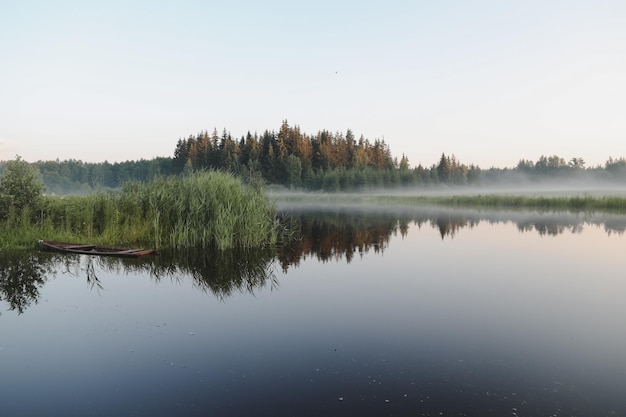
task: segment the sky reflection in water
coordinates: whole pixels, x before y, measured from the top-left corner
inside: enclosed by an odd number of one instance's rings
[[[623,331],[625,284],[620,274],[626,266],[621,216],[525,213],[419,212],[370,213],[338,210],[324,216],[294,212],[294,222],[305,235],[302,240],[276,254],[196,254],[173,265],[164,259],[128,261],[36,253],[36,262],[56,272],[44,271],[20,307],[7,302],[25,294],[7,284],[17,269],[32,270],[19,256],[6,257],[0,279],[3,311],[0,317],[0,399],[5,415],[153,415],[275,415],[580,415],[626,415],[626,337]]]

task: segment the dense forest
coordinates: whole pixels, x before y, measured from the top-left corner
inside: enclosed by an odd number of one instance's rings
[[[467,165],[461,162],[453,155],[442,154],[440,159],[429,166],[411,167],[408,157],[394,158],[385,140],[370,140],[361,136],[357,139],[350,130],[335,133],[324,130],[312,135],[302,132],[298,126],[290,126],[285,120],[278,131],[265,130],[261,135],[249,132],[240,138],[233,138],[225,128],[220,135],[215,128],[212,133],[205,131],[179,139],[174,148],[173,156],[138,161],[91,163],[75,160],[35,161],[48,194],[87,193],[97,190],[118,188],[130,180],[144,181],[155,178],[208,169],[230,172],[251,183],[276,185],[314,191],[335,191],[414,186],[429,187],[440,185],[454,186],[512,184],[552,181],[564,182],[599,181],[626,183],[626,158],[609,158],[603,166],[587,167],[583,158],[575,157],[568,160],[558,156],[540,156],[537,161],[521,159],[516,167],[483,169],[473,164]],[[0,175],[6,164],[0,161]]]
[[[396,171],[397,164],[392,158],[390,149],[383,140],[370,141],[362,136],[357,140],[351,131],[334,133],[324,130],[312,135],[303,134],[297,126],[291,128],[285,120],[278,131],[265,131],[261,136],[249,133],[238,140],[232,138],[225,129],[220,137],[215,129],[212,134],[205,132],[178,141],[173,158],[174,172],[179,173],[185,170],[210,169],[218,169],[234,173],[249,179],[261,178],[268,183],[317,190],[322,189],[333,190],[369,186],[368,177]],[[360,172],[361,178],[357,177]]]

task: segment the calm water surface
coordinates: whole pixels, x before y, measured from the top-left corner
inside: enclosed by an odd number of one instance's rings
[[[0,404],[2,416],[241,416],[252,415],[287,416],[626,416],[626,278],[625,216],[519,212],[499,213],[414,209],[372,212],[334,209],[323,213],[293,212],[294,223],[304,238],[277,253],[190,254],[182,259],[155,258],[131,262],[121,260],[50,254],[5,252],[0,255]]]

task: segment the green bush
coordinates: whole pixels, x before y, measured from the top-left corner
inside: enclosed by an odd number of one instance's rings
[[[39,171],[18,156],[15,160],[7,162],[6,168],[0,180],[0,219],[6,219],[10,211],[14,210],[21,213],[26,208],[34,209],[39,201],[44,187],[39,179]]]

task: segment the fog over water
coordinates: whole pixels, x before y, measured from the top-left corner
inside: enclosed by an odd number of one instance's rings
[[[512,195],[558,197],[567,196],[591,196],[595,197],[612,196],[626,196],[626,183],[602,180],[575,180],[533,181],[521,174],[515,174],[515,181],[502,181],[472,185],[452,185],[440,184],[428,186],[369,189],[365,191],[359,191],[344,193],[321,193],[270,189],[269,195],[278,199],[313,196],[321,194],[325,197],[333,196],[338,199],[342,197],[367,196],[438,196],[461,195]]]

